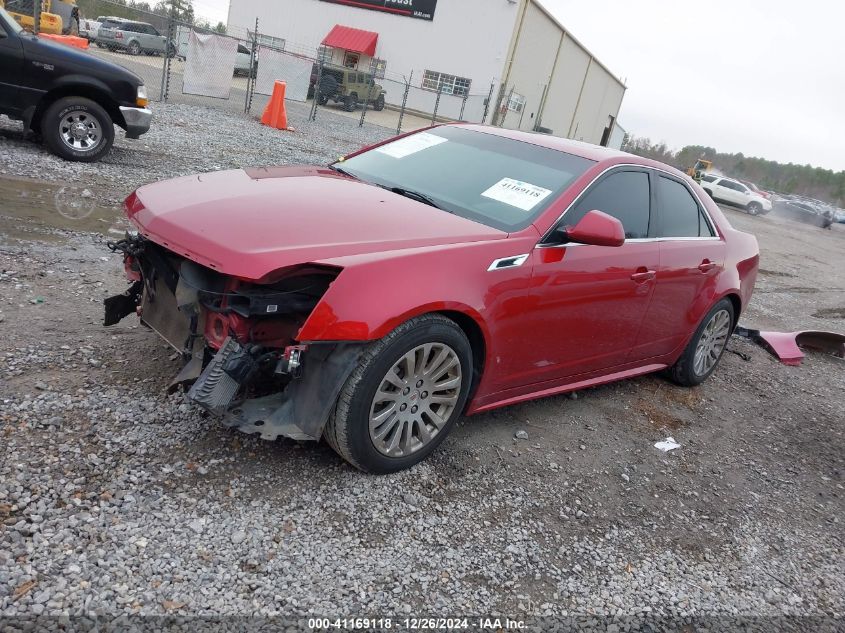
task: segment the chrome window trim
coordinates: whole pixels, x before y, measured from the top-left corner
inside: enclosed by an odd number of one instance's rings
[[[706,206],[696,192],[674,174],[664,169],[635,163],[622,163],[611,165],[595,176],[579,195],[567,206],[537,243],[536,248],[560,247],[564,244],[553,244],[547,245],[543,243],[559,224],[564,217],[581,199],[597,181],[609,172],[617,169],[633,167],[662,173],[683,184],[690,192],[702,210],[710,227],[716,235],[711,237],[670,237],[638,238],[626,239],[625,242],[665,241],[723,241],[718,234],[717,225],[713,221]],[[573,243],[567,243],[566,246],[576,245]]]

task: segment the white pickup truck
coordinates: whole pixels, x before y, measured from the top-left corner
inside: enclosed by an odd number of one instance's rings
[[[744,184],[736,180],[706,173],[701,180],[701,186],[710,197],[717,201],[740,207],[752,215],[766,214],[772,210],[772,201],[754,191]]]

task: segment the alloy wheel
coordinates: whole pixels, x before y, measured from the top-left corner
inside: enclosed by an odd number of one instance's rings
[[[444,343],[427,343],[418,346],[404,354],[388,371],[379,385],[370,407],[369,428],[370,438],[378,452],[391,457],[403,457],[416,452],[428,445],[446,425],[455,409],[460,396],[463,375],[460,360],[454,349]]]
[[[64,115],[59,123],[59,134],[65,145],[74,150],[89,152],[94,150],[101,142],[103,138],[103,131],[99,121],[86,111],[75,110]]]
[[[693,368],[697,376],[703,376],[709,373],[718,361],[727,343],[731,327],[731,317],[728,311],[723,309],[716,312],[710,319],[702,332],[697,345],[693,361]]]

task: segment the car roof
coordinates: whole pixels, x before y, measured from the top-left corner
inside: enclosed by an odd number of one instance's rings
[[[676,175],[685,175],[680,171],[664,163],[618,150],[571,139],[564,138],[536,132],[529,132],[475,124],[457,123],[452,124],[468,129],[495,135],[536,145],[568,153],[598,162],[627,163],[652,167],[668,171]]]

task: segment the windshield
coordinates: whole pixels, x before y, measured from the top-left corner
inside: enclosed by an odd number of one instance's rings
[[[334,165],[358,179],[388,188],[398,188],[427,197],[441,209],[504,231],[513,232],[527,227],[579,176],[595,163],[591,160],[524,142],[454,126],[443,126],[394,141]]]
[[[14,33],[20,33],[23,29],[18,22],[15,21],[6,11],[1,5],[0,8],[0,21],[2,21],[6,31]]]

